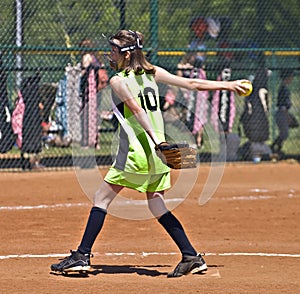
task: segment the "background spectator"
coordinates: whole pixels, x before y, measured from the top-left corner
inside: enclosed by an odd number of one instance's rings
[[[244,132],[249,141],[240,149],[241,157],[247,160],[250,159],[266,157],[266,160],[271,153],[270,148],[265,143],[269,138],[269,125],[268,114],[269,110],[268,93],[268,79],[271,72],[264,68],[259,68],[257,71],[253,81],[253,91],[249,97],[245,97],[245,103],[244,110],[241,116],[240,120],[243,126]]]
[[[15,142],[15,138],[12,127],[11,120],[11,116],[7,91],[7,75],[5,71],[2,67],[2,57],[0,54],[0,153],[5,153],[10,150],[13,146]]]
[[[235,98],[234,92],[226,90],[219,90],[214,92],[212,99],[211,114],[211,122],[215,130],[220,136],[220,154],[226,154],[227,161],[236,161],[238,158],[238,150],[240,143],[240,139],[238,134],[233,134],[232,131],[236,113]],[[216,80],[229,81],[231,78],[231,69],[229,65],[224,65],[224,66]]]
[[[35,169],[44,168],[40,164],[40,154],[42,150],[42,118],[40,114],[40,106],[41,100],[39,92],[39,87],[40,77],[38,72],[34,75],[26,78],[22,81],[21,92],[23,99],[25,107],[22,126],[22,140],[21,151],[22,165],[23,169]],[[29,165],[28,162],[28,158],[29,160]]]
[[[83,52],[81,62],[81,69],[82,67],[80,86],[80,92],[82,100],[81,116],[82,134],[82,138],[81,145],[84,146],[99,148],[98,137],[98,130],[100,122],[100,116],[101,94],[100,90],[106,86],[108,81],[108,76],[101,58],[95,51],[88,50]],[[95,47],[90,39],[85,39],[78,45],[81,47],[86,47],[90,49]]]
[[[292,82],[294,77],[294,72],[290,69],[286,69],[281,71],[280,75],[281,81],[278,92],[277,101],[277,110],[275,115],[276,123],[277,124],[279,133],[277,138],[276,138],[271,146],[272,152],[278,154],[281,158],[283,155],[282,148],[284,141],[288,138],[289,134],[289,129],[291,125],[291,115],[289,111],[292,105],[290,94],[289,86]]]

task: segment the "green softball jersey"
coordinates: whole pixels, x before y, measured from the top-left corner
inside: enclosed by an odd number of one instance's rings
[[[114,112],[119,121],[119,143],[116,157],[112,166],[113,167],[126,172],[138,174],[161,174],[171,171],[158,157],[155,152],[154,144],[151,139],[133,115],[129,108],[113,93],[112,98],[113,100]],[[164,123],[160,107],[160,98],[158,88],[153,75],[144,73],[140,75],[135,75],[133,71],[127,75],[123,71],[117,74],[127,86],[139,105],[145,110],[157,137],[161,142],[166,141],[164,131]]]

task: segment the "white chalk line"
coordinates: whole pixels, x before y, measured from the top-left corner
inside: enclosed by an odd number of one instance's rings
[[[23,205],[15,206],[0,206],[0,211],[5,211],[24,210],[45,209],[65,208],[78,207],[82,207],[89,206],[92,204],[90,203],[63,203],[61,204],[54,204],[48,205],[44,204],[32,206],[26,205],[28,206],[21,206]],[[115,203],[121,206],[122,205],[133,205],[138,206],[143,205],[147,205],[147,200],[130,200],[126,201],[121,201]],[[181,202],[185,199],[181,198],[175,198],[173,199],[165,199],[166,204],[167,203],[176,202]]]
[[[44,204],[33,206],[25,206],[21,205],[17,206],[0,206],[0,211],[11,210],[26,210],[43,209],[47,209],[60,208],[64,208],[86,206],[91,205],[87,203],[64,203],[62,204],[56,204],[48,205]]]
[[[300,258],[300,254],[293,254],[275,253],[271,253],[237,252],[228,252],[226,253],[205,253],[205,256],[245,256],[268,257],[279,257],[296,258]],[[143,252],[139,253],[131,252],[109,252],[107,253],[93,253],[94,256],[135,256],[146,257],[155,255],[158,256],[164,256],[179,255],[175,252]],[[49,253],[51,254],[22,254],[4,255],[0,256],[0,260],[30,258],[63,258],[67,256],[67,254]]]
[[[255,195],[251,195],[249,196],[238,196],[226,197],[212,198],[212,200],[216,200],[233,201],[238,201],[243,200],[248,201],[261,200],[265,200],[277,198],[275,196],[271,196]]]
[[[59,204],[49,204],[33,205],[5,206],[0,206],[0,211],[13,211],[23,210],[46,209],[66,208],[77,207],[83,207],[90,206],[92,203],[63,203]],[[220,200],[225,201],[246,201],[267,200],[275,198],[275,196],[259,195],[249,195],[247,196],[242,196],[222,197],[218,197],[210,199],[216,201]],[[132,205],[137,206],[147,205],[147,200],[132,200],[128,199],[127,201],[123,201],[115,202],[116,205],[124,206],[128,205]],[[181,202],[185,200],[182,198],[174,198],[172,199],[165,199],[165,203],[177,202]]]

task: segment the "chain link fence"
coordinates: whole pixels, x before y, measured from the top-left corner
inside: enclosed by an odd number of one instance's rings
[[[144,51],[150,61],[176,74],[212,79],[233,79],[246,78],[253,81],[254,90],[250,97],[242,97],[232,93],[220,92],[205,92],[200,95],[161,85],[161,92],[167,128],[174,133],[174,126],[184,126],[193,136],[201,161],[210,161],[213,153],[226,152],[226,161],[265,160],[293,158],[300,159],[300,132],[296,124],[283,132],[283,139],[278,143],[279,129],[276,123],[277,111],[285,106],[288,113],[292,114],[296,121],[300,121],[300,38],[299,34],[300,2],[293,0],[282,1],[278,0],[221,1],[167,0],[95,0],[87,1],[65,0],[13,0],[2,0],[0,6],[1,25],[0,30],[1,71],[0,144],[0,168],[12,170],[38,168],[42,166],[49,168],[65,168],[77,165],[84,167],[109,164],[113,161],[112,151],[116,134],[117,123],[111,110],[109,85],[97,91],[100,80],[98,71],[103,70],[110,78],[113,74],[102,55],[110,51],[106,38],[120,29],[138,30],[145,35]],[[290,93],[290,105],[278,105],[278,93],[282,80],[282,72],[293,71],[293,79],[287,87]],[[92,52],[99,60],[99,65],[94,72],[95,85],[86,81],[92,77],[83,75],[83,57],[86,52]],[[85,94],[88,84],[90,97]]]

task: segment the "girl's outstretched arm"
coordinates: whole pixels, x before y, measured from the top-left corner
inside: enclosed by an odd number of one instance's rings
[[[247,84],[242,84],[245,82],[251,82],[245,79],[232,81],[222,81],[206,80],[194,78],[186,78],[175,75],[160,67],[156,67],[155,78],[156,82],[188,89],[191,90],[198,91],[223,90],[227,90],[237,92],[246,93],[247,88]]]

